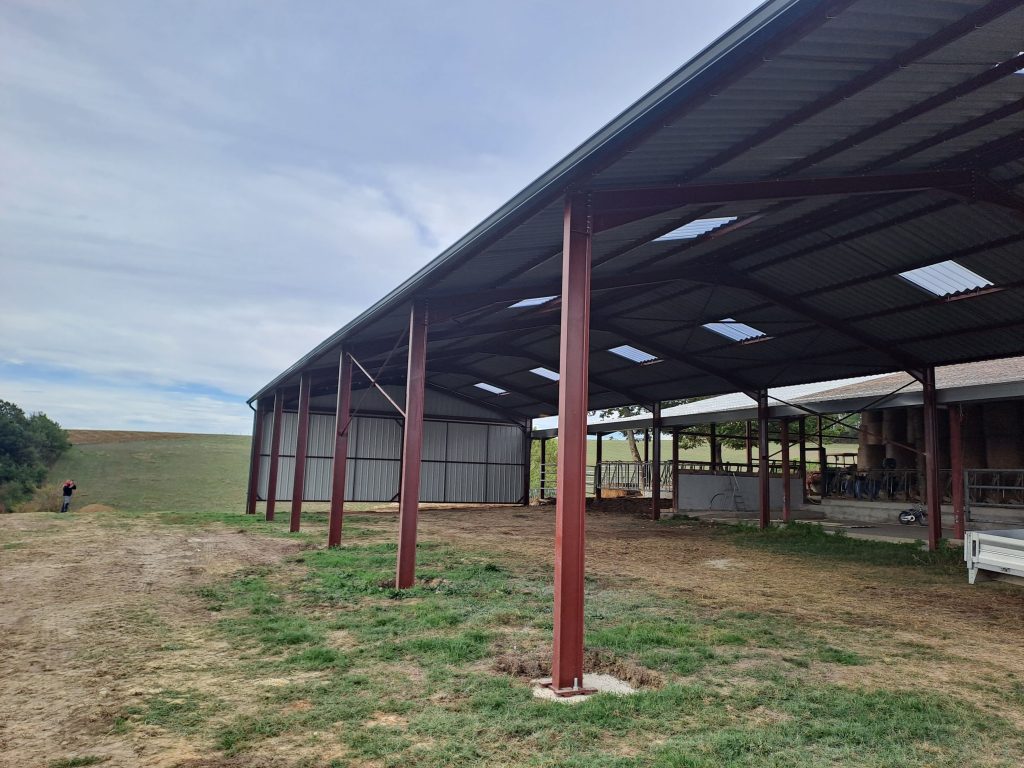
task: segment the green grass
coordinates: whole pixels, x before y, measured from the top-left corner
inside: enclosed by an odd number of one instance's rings
[[[245,500],[250,440],[247,436],[194,435],[188,437],[76,445],[55,464],[48,476],[47,484],[54,485],[67,478],[75,478],[78,489],[75,493],[72,510],[91,504],[104,504],[120,509],[142,512],[172,510],[177,512],[242,510]]]
[[[110,757],[104,757],[93,755],[83,756],[61,759],[49,763],[49,768],[78,768],[88,766],[98,765],[108,761]]]
[[[772,527],[763,531],[751,525],[722,526],[720,530],[738,545],[785,554],[831,559],[869,565],[906,567],[933,566],[943,572],[960,576],[963,570],[962,552],[957,548],[943,547],[933,552],[927,551],[917,542],[887,542],[849,537],[842,529],[831,533],[818,524],[796,522]]]
[[[179,734],[193,734],[203,729],[214,715],[222,708],[222,703],[216,698],[192,689],[181,690],[167,689],[146,698],[142,704],[126,707],[121,714],[118,723],[119,727],[123,730],[130,724],[156,725]]]
[[[792,618],[753,611],[718,610],[696,605],[677,594],[656,594],[624,582],[588,578],[586,647],[609,667],[644,671],[654,683],[628,698],[599,695],[573,707],[534,700],[527,681],[496,670],[493,659],[510,655],[531,658],[548,653],[551,627],[550,572],[534,565],[499,563],[487,555],[426,541],[418,548],[420,581],[409,591],[391,588],[395,545],[350,543],[340,549],[307,551],[293,558],[288,578],[270,567],[250,568],[198,592],[214,618],[213,631],[237,649],[237,673],[254,678],[277,675],[292,681],[274,688],[253,687],[242,710],[189,689],[161,691],[124,714],[121,729],[144,723],[200,738],[229,757],[257,751],[265,740],[328,733],[341,741],[353,761],[375,761],[384,766],[484,765],[727,768],[956,767],[971,762],[972,743],[980,738],[998,758],[985,764],[1012,766],[1024,751],[1020,735],[1007,721],[953,696],[833,684],[824,669],[882,663],[865,636],[885,640],[877,629],[802,624]],[[813,534],[781,531],[773,541],[790,542]],[[724,532],[742,542],[746,530]]]

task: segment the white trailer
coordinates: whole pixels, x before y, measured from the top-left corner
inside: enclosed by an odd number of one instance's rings
[[[1020,584],[1024,584],[1024,529],[973,531],[967,532],[964,542],[964,555],[969,573],[969,582],[973,585],[979,576],[984,580],[996,579]]]

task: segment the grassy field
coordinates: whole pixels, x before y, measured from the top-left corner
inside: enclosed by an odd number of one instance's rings
[[[94,504],[142,512],[171,510],[180,511],[238,511],[244,508],[251,440],[245,436],[163,434],[159,433],[71,432],[73,448],[53,466],[47,482],[49,486],[59,486],[65,479],[72,478],[79,485],[73,501],[77,507]]]
[[[0,595],[7,652],[0,659],[0,765],[196,768],[327,768],[487,766],[550,766],[614,768],[823,768],[827,766],[937,768],[1024,766],[1024,653],[1018,640],[1024,590],[998,586],[968,587],[957,552],[928,554],[915,547],[828,536],[815,526],[797,525],[764,534],[753,529],[597,514],[588,516],[587,670],[615,675],[638,686],[633,696],[598,695],[574,707],[536,700],[529,681],[550,671],[553,523],[549,508],[423,512],[415,588],[394,590],[396,518],[390,513],[348,515],[341,550],[325,550],[322,514],[308,515],[301,534],[287,534],[287,524],[240,515],[246,438],[197,437],[82,444],[56,473],[105,490],[93,499],[117,509],[63,516],[41,514],[0,516]]]

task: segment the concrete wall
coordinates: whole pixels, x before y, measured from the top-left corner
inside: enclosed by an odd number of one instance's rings
[[[733,478],[729,475],[679,473],[678,478],[679,488],[677,506],[678,511],[733,511]],[[756,513],[759,508],[759,483],[757,475],[737,475],[735,479],[747,510]],[[770,498],[770,510],[778,512],[782,512],[783,482],[781,477],[773,476],[769,478]],[[798,475],[790,479],[791,501],[793,508],[801,506],[803,501],[802,480]]]

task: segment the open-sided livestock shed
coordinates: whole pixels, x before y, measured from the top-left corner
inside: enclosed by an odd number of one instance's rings
[[[766,387],[905,369],[923,383],[929,482],[936,477],[934,366],[1024,353],[1024,196],[1024,124],[1024,9],[1020,0],[768,0],[407,281],[298,361],[252,397],[260,413],[298,389],[337,388],[336,455],[346,455],[354,362],[382,386],[406,382],[397,585],[407,587],[414,579],[416,515],[420,489],[425,384],[501,410],[511,421],[558,413],[559,424],[553,687],[570,694],[582,678],[585,435],[587,410],[629,403],[657,404],[664,399],[736,391],[754,392],[766,419]],[[347,462],[333,463],[332,544],[339,534]]]

